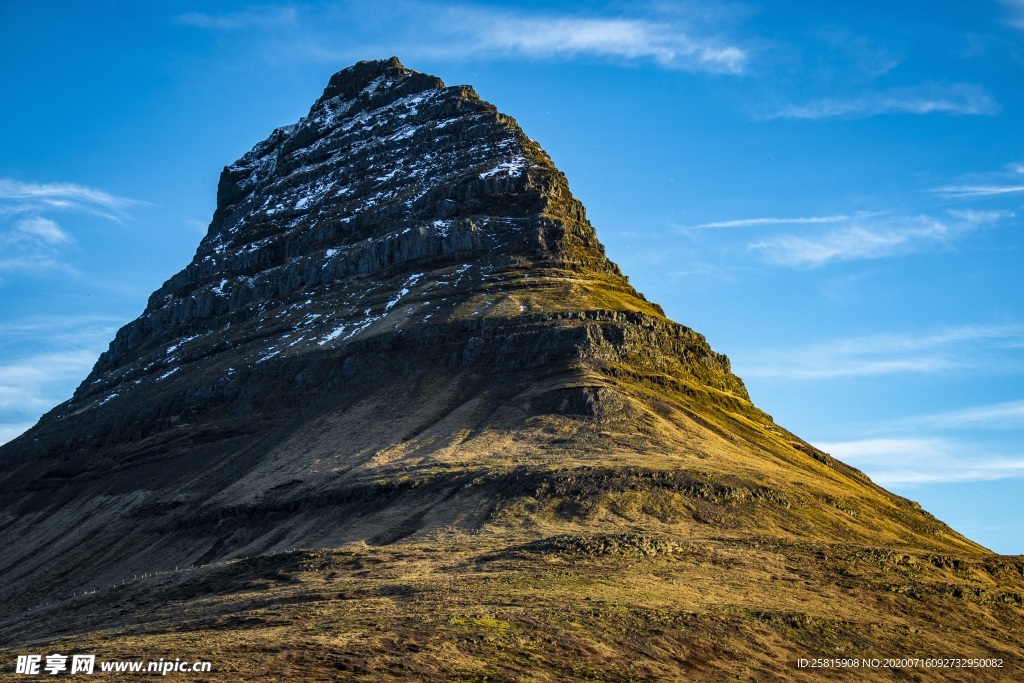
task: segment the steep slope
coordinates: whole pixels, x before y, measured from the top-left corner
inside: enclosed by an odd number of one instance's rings
[[[73,398],[4,450],[8,546],[16,548],[0,571],[11,582],[58,573],[77,547],[76,587],[115,580],[138,570],[185,564],[275,548],[400,535],[419,528],[419,523],[352,525],[348,500],[379,499],[376,488],[414,485],[424,499],[529,495],[539,480],[572,480],[573,494],[606,508],[617,489],[672,492],[669,517],[679,524],[701,519],[763,530],[766,516],[780,533],[906,542],[925,547],[974,549],[969,542],[778,428],[750,403],[742,383],[699,334],[665,319],[659,308],[645,301],[609,261],[561,173],[519,127],[465,87],[446,88],[435,78],[407,70],[394,60],[361,63],[337,74],[303,120],[272,135],[222,173],[216,214],[192,262],[152,295],[143,316],[122,328]],[[482,523],[477,503],[443,506],[443,517],[425,525]],[[402,495],[393,514],[429,515]],[[469,495],[464,485],[482,474],[489,483],[485,493]],[[518,466],[530,474],[520,491],[509,491],[508,478],[523,479]],[[706,499],[714,511],[696,512]]]
[[[809,543],[893,549],[923,558],[958,555],[983,564],[990,554],[919,509],[787,432],[752,404],[741,381],[698,333],[666,319],[660,307],[645,300],[609,260],[564,177],[517,125],[465,86],[450,87],[391,60],[358,64],[335,75],[305,119],[274,133],[222,173],[214,219],[192,262],[152,295],[142,316],[122,328],[73,398],[50,412],[32,430],[0,450],[2,604],[15,610],[85,590],[108,590],[135,575],[276,554],[285,549],[404,543],[416,548],[473,533],[479,552],[550,558],[551,553],[677,555],[683,538],[790,548]],[[94,628],[111,604],[99,603],[76,629]],[[45,635],[16,621],[8,633]]]

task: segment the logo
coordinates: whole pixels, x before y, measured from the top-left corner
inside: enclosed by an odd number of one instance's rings
[[[45,665],[41,655],[18,655],[16,662],[16,674],[38,675],[45,673],[50,675],[83,673],[92,675],[94,671],[96,655],[64,655],[55,653],[45,657]]]

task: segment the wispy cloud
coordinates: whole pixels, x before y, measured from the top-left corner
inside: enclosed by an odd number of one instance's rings
[[[935,188],[931,191],[936,194],[952,198],[964,198],[985,197],[1024,192],[1024,185],[954,185]]]
[[[684,226],[678,229],[682,231],[709,229],[740,228],[771,226],[816,224],[835,223],[849,220],[852,216],[844,215],[835,215],[831,216],[818,216],[789,218],[767,217],[753,218],[711,222],[690,226]]]
[[[120,222],[128,216],[128,210],[131,206],[144,204],[144,202],[114,195],[98,189],[71,183],[26,183],[7,178],[0,178],[0,216],[57,210],[70,210],[96,215]]]
[[[814,53],[807,55],[813,69],[812,76],[831,82],[864,82],[873,80],[893,70],[903,62],[905,56],[902,50],[898,50],[869,36],[856,34],[848,30],[834,26],[814,32],[813,36],[819,40],[824,48],[819,56]]]
[[[40,217],[31,217],[16,222],[13,229],[6,235],[0,238],[0,240],[6,241],[8,245],[29,243],[40,245],[57,245],[69,243],[74,241],[73,237],[61,229],[55,221]]]
[[[191,231],[201,235],[205,235],[208,229],[208,222],[207,222],[192,218],[185,219],[184,223]]]
[[[176,17],[180,24],[221,32],[253,33],[260,58],[275,61],[285,56],[302,61],[337,63],[351,60],[353,53],[419,55],[435,58],[500,58],[557,59],[596,58],[629,63],[651,62],[661,68],[724,74],[742,74],[750,58],[747,49],[720,35],[717,28],[729,22],[729,11],[703,12],[695,3],[688,12],[656,8],[626,13],[593,12],[576,14],[553,11],[535,11],[462,4],[397,2],[391,9],[397,20],[388,23],[387,48],[379,46],[380,14],[356,3],[257,8],[241,12],[222,14],[193,12]]]
[[[107,338],[120,322],[124,322],[121,318],[109,315],[95,314],[82,314],[73,316],[61,315],[36,315],[14,319],[0,319],[0,349],[7,345],[20,341],[29,341],[43,338],[55,344],[75,347],[97,343]]]
[[[763,116],[767,119],[820,119],[837,117],[850,118],[864,118],[881,115],[905,114],[994,115],[1001,109],[985,88],[977,84],[963,83],[948,84],[929,84],[921,86],[900,88],[862,94],[852,97],[822,99],[804,104],[784,106]]]
[[[848,440],[814,440],[817,446],[839,458],[864,470],[877,482],[884,485],[910,485],[989,480],[1024,477],[1024,452],[1016,435],[1024,430],[1024,399],[888,420],[871,425],[855,425],[857,436],[874,433],[871,437]]]
[[[1017,452],[995,455],[977,455],[986,451],[971,443],[939,438],[880,438],[850,441],[830,442],[816,442],[816,446],[838,458],[865,471],[875,482],[885,486],[926,484],[992,480],[1024,477],[1024,453]]]
[[[0,446],[19,436],[32,427],[36,423],[32,422],[20,422],[4,423],[0,422]]]
[[[1024,192],[1024,164],[1018,163],[1011,163],[1002,171],[986,173],[974,176],[975,180],[983,178],[982,182],[954,184],[933,188],[927,191],[942,197],[953,199],[973,199],[986,198]]]
[[[809,380],[911,373],[929,374],[957,370],[984,370],[1006,372],[1024,370],[1014,358],[1024,346],[1024,326],[962,326],[939,331],[904,334],[881,334],[830,340],[783,350],[767,350],[757,353],[755,364],[737,369],[744,376]]]
[[[45,270],[56,269],[74,272],[72,268],[59,259],[64,248],[74,243],[74,238],[66,232],[53,220],[35,216],[16,221],[9,229],[0,229],[0,249],[3,254],[0,258],[0,272],[37,272]]]
[[[37,273],[56,270],[72,273],[78,272],[63,259],[77,240],[55,220],[50,215],[67,211],[89,214],[122,223],[129,217],[128,208],[145,202],[117,196],[95,188],[69,183],[27,183],[0,177],[0,272]]]
[[[864,214],[852,217],[838,228],[819,234],[783,234],[749,244],[749,248],[759,252],[771,263],[793,267],[818,267],[830,262],[872,259],[902,255],[950,243],[964,235],[982,227],[995,224],[1015,214],[1005,211],[949,211],[944,219],[925,215],[911,216],[887,216],[875,214]],[[842,221],[836,217],[835,223]]]
[[[0,352],[6,361],[0,364],[0,443],[10,440],[32,425],[39,415],[70,396],[75,387],[88,373],[116,330],[119,319],[100,315],[42,316],[0,321]]]
[[[220,14],[212,14],[197,12],[193,12],[180,15],[176,18],[178,23],[206,29],[229,31],[252,28],[271,28],[294,23],[298,16],[297,11],[292,7],[264,7],[249,9],[239,12]]]
[[[956,409],[922,414],[895,417],[879,421],[847,423],[843,428],[846,434],[855,434],[859,437],[887,437],[893,435],[920,437],[923,433],[930,435],[953,432],[992,437],[994,432],[1020,432],[1024,437],[1024,399],[1003,402],[969,406]],[[945,398],[956,399],[955,395]]]
[[[935,429],[1024,429],[1024,400],[1019,400],[966,408],[910,418],[900,421],[905,424],[918,425]]]
[[[471,43],[457,46],[463,51],[511,54],[537,58],[592,56],[634,60],[650,60],[663,67],[695,71],[735,74],[742,73],[748,59],[748,53],[740,47],[707,35],[700,35],[687,28],[674,23],[640,18],[602,17],[579,17],[475,9],[466,11],[462,22],[453,26],[463,26]]]
[[[1024,0],[999,0],[1000,4],[1007,8],[1009,15],[1006,20],[1007,24],[1015,28],[1024,30]]]
[[[32,412],[52,407],[55,403],[52,394],[54,384],[62,384],[72,379],[80,379],[85,377],[95,362],[98,355],[95,351],[90,349],[39,354],[29,356],[0,365],[0,411]]]

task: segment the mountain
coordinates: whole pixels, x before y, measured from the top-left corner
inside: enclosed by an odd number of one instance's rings
[[[223,680],[245,680],[262,669],[283,680],[410,678],[424,680],[659,680],[696,674],[707,680],[814,680],[816,672],[795,667],[797,657],[1002,657],[1004,668],[898,668],[908,679],[997,680],[1022,663],[1024,560],[994,555],[778,425],[752,403],[742,382],[700,334],[668,319],[610,261],[562,173],[518,125],[466,86],[449,87],[392,59],[357,64],[334,75],[305,118],[274,133],[221,173],[214,218],[191,263],[153,293],[142,316],[123,327],[73,396],[0,451],[0,579],[5,644],[97,649],[109,657],[210,656]],[[891,680],[892,667],[858,672],[857,680]]]

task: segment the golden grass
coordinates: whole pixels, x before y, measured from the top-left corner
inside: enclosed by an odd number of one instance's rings
[[[180,657],[213,660],[216,670],[202,680],[507,681],[824,680],[820,672],[796,667],[797,658],[842,657],[1002,657],[1003,669],[864,669],[830,672],[829,680],[1010,681],[1024,672],[1024,562],[1019,558],[961,558],[922,552],[900,552],[839,544],[793,543],[751,539],[610,537],[593,534],[522,544],[517,533],[494,530],[469,535],[452,531],[382,548],[362,545],[277,555],[162,576],[106,595],[98,594],[38,612],[34,635],[24,630],[14,652],[90,652],[102,659]],[[62,616],[49,630],[80,634],[48,637],[41,623]]]

